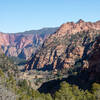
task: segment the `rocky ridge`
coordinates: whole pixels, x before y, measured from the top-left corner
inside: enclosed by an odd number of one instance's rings
[[[25,69],[34,69],[34,68],[38,69],[49,70],[65,68],[69,68],[74,66],[78,60],[82,61],[81,63],[82,65],[84,61],[84,65],[85,65],[85,61],[82,60],[84,60],[88,58],[88,53],[92,50],[90,50],[93,43],[92,43],[95,39],[100,33],[100,21],[94,22],[95,23],[89,22],[84,22],[83,20],[79,20],[77,23],[71,22],[66,23],[62,25],[61,26],[56,32],[48,37],[44,42],[42,46],[38,52],[30,59],[28,63],[25,67],[27,68]]]

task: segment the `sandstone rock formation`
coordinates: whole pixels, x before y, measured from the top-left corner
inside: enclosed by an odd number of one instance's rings
[[[39,30],[27,31],[22,33],[18,33],[8,34],[0,33],[0,46],[5,54],[8,56],[13,56],[21,58],[27,59],[33,54],[31,53],[35,53],[36,49],[40,46],[41,46],[43,42],[50,34],[54,33],[57,29],[58,28],[46,28]]]
[[[84,22],[83,20],[79,20],[77,23],[71,22],[66,23],[62,25],[61,26],[56,32],[48,37],[44,42],[42,46],[38,52],[36,53],[35,53],[34,57],[31,58],[31,60],[29,60],[27,66],[26,64],[26,69],[32,69],[36,68],[37,69],[42,69],[44,70],[49,69],[47,70],[57,69],[73,67],[76,63],[76,61],[81,60],[83,61],[84,60],[89,57],[87,57],[87,56],[90,51],[89,49],[91,48],[92,42],[93,41],[95,40],[95,36],[96,38],[100,33],[100,21],[94,22],[95,23],[89,22]]]

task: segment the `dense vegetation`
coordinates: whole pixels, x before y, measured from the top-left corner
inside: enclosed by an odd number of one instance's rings
[[[11,60],[9,61],[11,61],[16,65],[22,65],[26,64],[27,61],[24,59],[23,59],[16,57],[12,56],[8,58]]]
[[[8,77],[5,76],[1,69],[0,70],[0,80],[1,80],[0,84],[4,85],[5,87],[16,94],[16,99],[19,100],[100,100],[100,84],[95,83],[93,84],[91,89],[90,91],[86,90],[82,90],[77,87],[79,86],[73,85],[68,84],[70,83],[65,82],[65,81],[60,84],[60,88],[57,92],[56,90],[56,93],[51,96],[50,94],[39,93],[39,92],[32,89],[31,86],[30,82],[25,81],[27,80],[23,80],[16,82],[16,81],[11,73],[10,75],[9,73]]]
[[[8,66],[8,65],[5,65],[7,62],[8,61],[7,59],[6,60],[7,60],[3,65],[1,66],[0,64],[0,85],[4,86],[5,88],[7,88],[7,90],[11,91],[12,92],[15,94],[16,97],[16,100],[100,100],[100,84],[94,83],[92,86],[90,90],[83,90],[79,88],[78,86],[75,85],[72,85],[64,81],[64,82],[62,82],[60,83],[60,89],[53,94],[47,93],[47,94],[41,93],[38,91],[31,88],[31,83],[29,81],[26,81],[26,80],[16,80],[16,78],[15,77],[14,74],[12,72],[10,72],[9,71],[7,72],[8,69],[5,70],[5,68],[9,68],[9,67],[5,67],[5,66]],[[2,55],[5,58],[5,56],[4,55]],[[2,66],[4,66],[4,68]],[[15,70],[14,68],[13,70]],[[5,73],[7,73],[5,74]]]
[[[10,57],[4,56],[6,55],[0,52],[0,67],[2,70],[2,71],[6,73],[9,72],[16,73],[14,74],[18,73],[18,69],[16,65],[15,65],[11,59],[8,58]]]

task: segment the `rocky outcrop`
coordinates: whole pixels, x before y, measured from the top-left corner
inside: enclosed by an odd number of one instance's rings
[[[21,58],[28,59],[34,52],[35,54],[36,49],[40,47],[38,46],[41,46],[43,42],[50,34],[54,33],[57,29],[58,28],[46,28],[39,30],[27,31],[22,33],[18,33],[14,34],[15,33],[11,34],[8,34],[0,33],[0,46],[5,54],[8,56],[13,56]]]
[[[76,63],[76,61],[81,60],[83,61],[84,60],[89,57],[87,57],[87,56],[90,51],[90,50],[92,43],[91,41],[94,41],[96,36],[97,37],[100,33],[100,21],[94,22],[95,23],[89,22],[84,22],[83,20],[79,20],[77,23],[71,22],[66,23],[62,25],[61,26],[56,32],[48,37],[44,42],[42,46],[38,52],[31,58],[26,66],[26,69],[32,69],[36,68],[37,69],[41,69],[46,70],[46,69],[50,70],[55,69],[68,68],[74,66]]]
[[[88,70],[89,74],[89,80],[93,80],[100,83],[100,36],[98,37],[97,37],[93,45],[90,53],[89,54],[88,64],[89,64]]]
[[[96,23],[89,22],[85,22],[81,19],[76,23],[72,22],[68,22],[66,23],[61,25],[61,26],[56,33],[56,35],[60,36],[64,36],[66,33],[70,34],[74,34],[78,32],[90,30],[91,29],[100,30],[100,21],[94,22]]]

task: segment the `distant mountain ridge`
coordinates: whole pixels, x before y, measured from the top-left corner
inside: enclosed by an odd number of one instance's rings
[[[25,59],[28,59],[32,54],[33,52],[34,54],[38,47],[41,46],[44,40],[51,34],[55,32],[58,28],[42,28],[44,29],[36,30],[27,31],[23,32],[15,33],[9,34],[11,33],[6,34],[8,33],[5,34],[1,32],[0,35],[0,45],[2,49],[5,54],[5,55],[9,56],[13,56]]]

